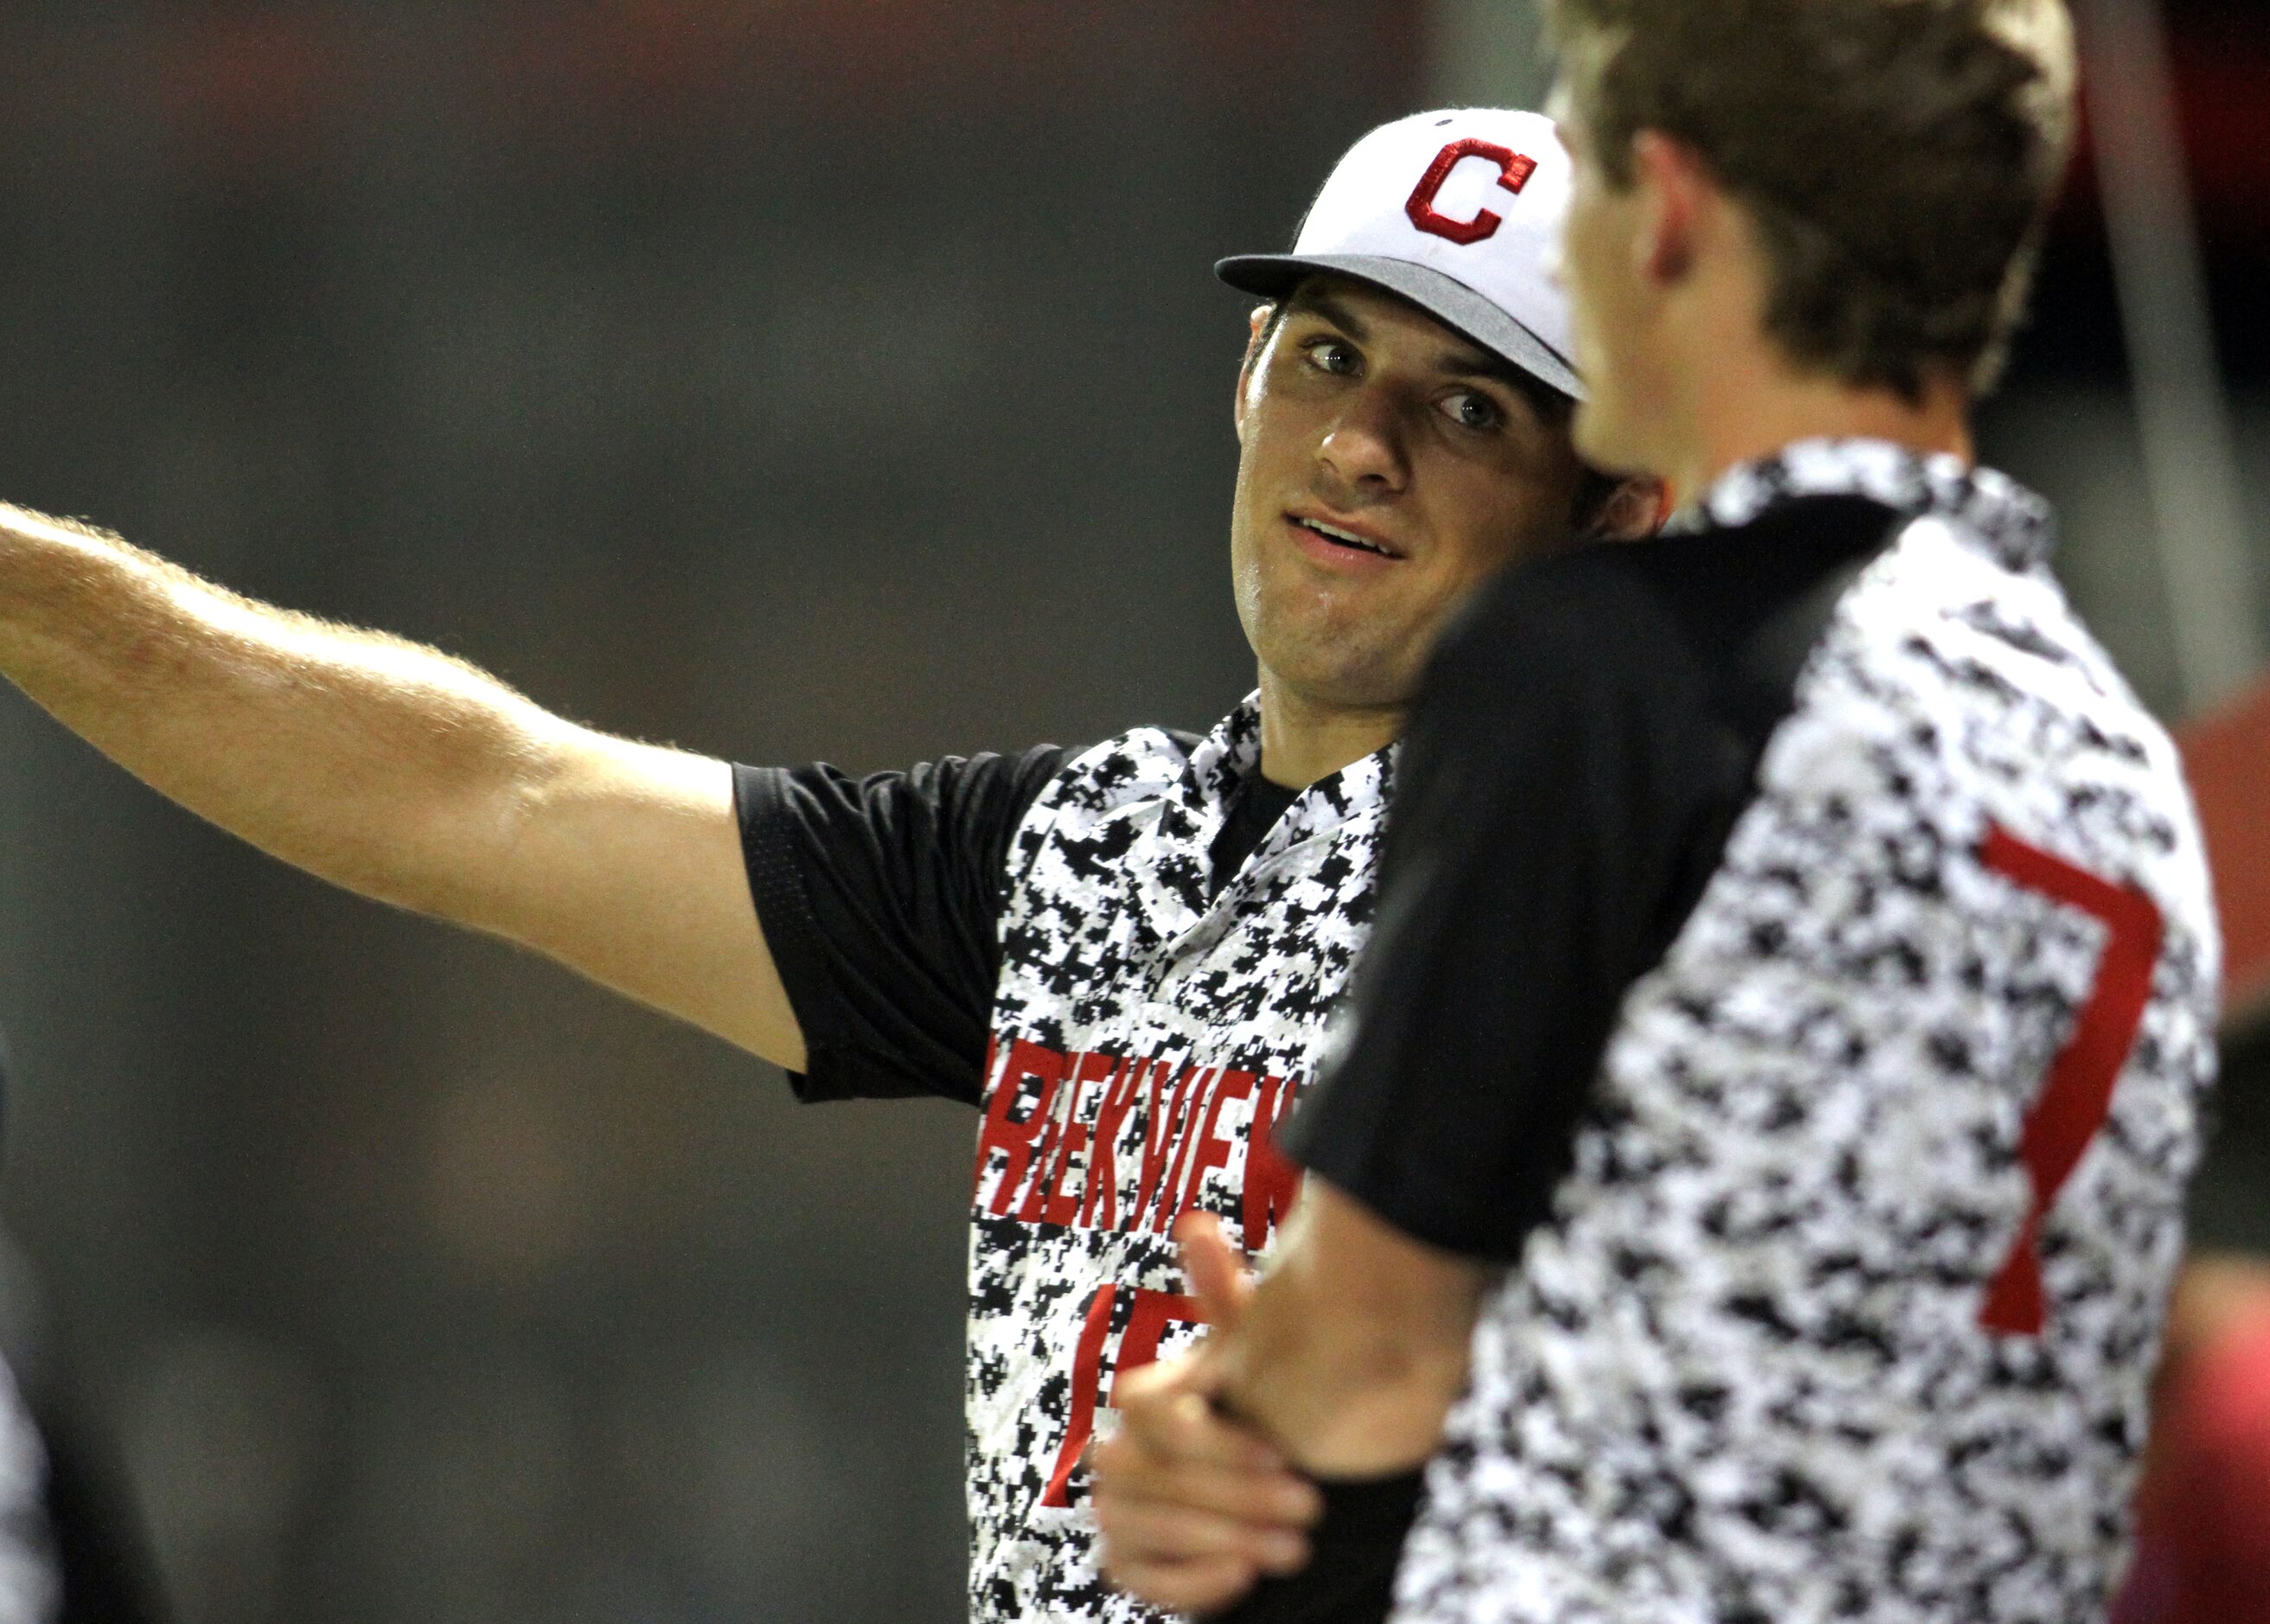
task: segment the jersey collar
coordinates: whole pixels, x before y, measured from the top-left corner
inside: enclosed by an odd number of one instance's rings
[[[1259,771],[1261,753],[1259,694],[1257,690],[1220,722],[1191,751],[1185,782],[1195,793],[1198,806],[1220,813],[1248,776]]]
[[[1259,876],[1276,858],[1308,839],[1334,832],[1360,814],[1383,812],[1391,789],[1395,746],[1391,745],[1304,789],[1248,859],[1238,875],[1217,894],[1210,886],[1209,849],[1246,775],[1260,770],[1260,720],[1257,692],[1191,748],[1181,773],[1162,796],[1131,802],[1116,812],[1135,829],[1121,855],[1139,937],[1154,945],[1189,944],[1195,933],[1226,930]]]
[[[1770,457],[1738,465],[1717,478],[1702,498],[1666,525],[1666,533],[1692,533],[1744,526],[1791,501],[1820,496],[1862,496],[1910,516],[1940,518],[2011,569],[2023,570],[2045,562],[2054,544],[2054,519],[2045,501],[1992,468],[1966,467],[1959,458],[1945,454],[1925,456],[1883,441],[1818,439],[1793,443]]]
[[[1261,767],[1260,694],[1257,689],[1191,751],[1183,784],[1193,812],[1217,819],[1224,814],[1243,782]],[[1396,746],[1392,744],[1309,786],[1294,802],[1281,827],[1297,833],[1314,833],[1384,802],[1391,787]]]

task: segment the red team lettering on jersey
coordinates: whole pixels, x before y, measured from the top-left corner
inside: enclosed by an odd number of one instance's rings
[[[1094,1053],[1069,1056],[1020,1039],[1004,1043],[997,1034],[988,1049],[989,1107],[980,1134],[973,1195],[982,1211],[1028,1222],[1170,1233],[1175,1220],[1196,1204],[1209,1173],[1225,1168],[1234,1146],[1222,1123],[1224,1106],[1254,1101],[1235,1215],[1248,1252],[1261,1251],[1297,1192],[1298,1170],[1272,1147],[1270,1131],[1288,1109],[1294,1091],[1285,1079],[1229,1068],[1183,1065]],[[1119,1142],[1132,1114],[1141,1129],[1141,1153],[1131,1198],[1123,1203]]]
[[[1240,1142],[1245,1152],[1231,1216],[1247,1251],[1259,1254],[1298,1193],[1299,1170],[1272,1146],[1272,1133],[1296,1091],[1286,1079],[1232,1068],[1188,1065],[1093,1053],[1071,1056],[1027,1041],[995,1035],[988,1049],[989,1108],[979,1138],[973,1198],[981,1212],[1038,1225],[1073,1225],[1170,1235],[1178,1217],[1199,1205],[1210,1174],[1224,1169]],[[1098,1287],[1089,1301],[1072,1362],[1068,1418],[1040,1504],[1067,1508],[1071,1477],[1094,1433],[1096,1409],[1115,1406],[1109,1396],[1120,1376],[1156,1361],[1166,1328],[1201,1322],[1194,1298],[1114,1282]],[[1139,1146],[1129,1198],[1123,1201],[1120,1146],[1132,1118],[1129,1146]],[[1225,1109],[1252,1104],[1243,1131],[1225,1127]],[[1112,1347],[1111,1326],[1124,1301],[1124,1327]]]

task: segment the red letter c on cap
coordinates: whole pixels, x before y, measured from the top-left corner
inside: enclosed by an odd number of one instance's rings
[[[1406,204],[1406,212],[1416,229],[1467,246],[1491,237],[1503,222],[1501,216],[1484,208],[1471,220],[1459,220],[1442,214],[1434,208],[1434,201],[1458,162],[1469,157],[1482,157],[1501,166],[1499,183],[1511,193],[1519,194],[1537,167],[1535,160],[1491,143],[1470,137],[1446,145],[1435,158]]]

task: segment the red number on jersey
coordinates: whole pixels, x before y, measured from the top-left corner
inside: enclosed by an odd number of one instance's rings
[[[1112,1402],[1101,1397],[1103,1353],[1120,1287],[1106,1284],[1091,1301],[1075,1354],[1066,1433],[1040,1504],[1057,1508],[1069,1506],[1069,1479],[1092,1435],[1096,1405]],[[1113,1366],[1115,1395],[1117,1377],[1156,1361],[1160,1339],[1168,1324],[1204,1322],[1196,1298],[1137,1287],[1132,1292],[1129,1316]]]
[[[2033,1188],[2029,1211],[2012,1250],[1989,1286],[1979,1319],[1987,1330],[2011,1334],[2039,1335],[2045,1323],[2045,1305],[2039,1253],[2040,1231],[2046,1213],[2106,1118],[2115,1083],[2133,1050],[2146,1007],[2164,931],[2161,911],[2141,891],[2114,885],[1992,825],[1979,851],[1984,864],[2021,886],[2092,915],[2104,923],[2107,934],[2093,983],[2067,1042],[2052,1062],[2044,1085],[2023,1123],[2019,1150]]]

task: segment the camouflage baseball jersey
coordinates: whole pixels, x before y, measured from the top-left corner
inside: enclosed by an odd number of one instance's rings
[[[2047,567],[2048,511],[2006,479],[1873,443],[1817,442],[1729,475],[1679,534],[1548,567],[1500,589],[1413,714],[1373,959],[1362,969],[1350,1046],[1283,1140],[1289,1153],[1424,1239],[1511,1264],[1484,1303],[1467,1394],[1454,1411],[1401,1564],[1395,1618],[1433,1624],[2055,1622],[2099,1618],[2125,1560],[2128,1500],[2213,1061],[2219,949],[2200,839],[2173,748],[2071,612]],[[1456,758],[1495,742],[1562,790],[1554,802],[1515,778],[1445,788]],[[1515,968],[1505,949],[1450,957],[1464,931],[1550,942]],[[1774,613],[1827,591],[1809,632],[1777,653]],[[1512,694],[1512,670],[1562,671]]]
[[[1155,1615],[1100,1582],[1081,1450],[1109,1425],[1115,1379],[1198,1334],[1170,1234],[1175,1219],[1196,1207],[1219,1213],[1251,1255],[1264,1254],[1295,1193],[1297,1171],[1271,1147],[1270,1132],[1312,1075],[1325,1027],[1366,932],[1392,753],[1369,757],[1297,794],[1241,864],[1218,870],[1224,822],[1259,773],[1258,708],[1250,699],[1205,739],[1143,729],[1079,754],[978,759],[852,783],[823,769],[739,772],[745,835],[760,913],[813,1054],[805,1098],[938,1092],[979,1106],[969,1264],[968,1466],[972,1616],[982,1620],[1135,1620]],[[967,1016],[984,1018],[981,1055]]]

